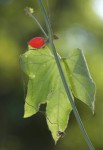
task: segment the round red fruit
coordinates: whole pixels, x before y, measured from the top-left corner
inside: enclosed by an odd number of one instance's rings
[[[43,37],[36,37],[32,39],[31,39],[28,44],[32,47],[35,48],[39,49],[40,48],[44,46],[45,45],[45,41]]]

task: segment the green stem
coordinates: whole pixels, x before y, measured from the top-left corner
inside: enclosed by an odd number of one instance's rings
[[[58,68],[63,84],[69,100],[71,104],[73,111],[79,126],[81,130],[85,140],[90,150],[95,150],[95,149],[90,140],[86,132],[81,119],[79,115],[78,111],[72,97],[66,81],[65,76],[62,69],[60,62],[60,61],[57,54],[56,49],[53,42],[53,35],[51,26],[48,15],[44,6],[42,2],[42,0],[38,0],[38,3],[44,16],[44,17],[46,24],[48,30],[49,38],[50,45],[54,55]]]
[[[29,8],[25,9],[25,10],[29,17],[30,17],[36,22],[40,29],[47,39],[48,39],[48,36],[43,28],[36,18],[37,17],[33,16],[33,14],[27,9]]]

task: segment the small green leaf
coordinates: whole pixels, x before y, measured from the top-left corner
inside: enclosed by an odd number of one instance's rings
[[[72,108],[68,99],[62,82],[59,73],[55,60],[49,48],[45,47],[45,48],[34,50],[30,50],[25,53],[25,54],[21,55],[21,66],[24,72],[28,75],[29,79],[28,86],[27,94],[25,104],[25,110],[24,117],[30,117],[30,116],[35,114],[39,109],[40,104],[47,103],[46,110],[46,117],[48,126],[56,143],[60,136],[58,135],[58,131],[60,132],[64,132],[67,126],[70,113],[72,109]],[[68,86],[71,90],[71,94],[73,98],[72,91],[75,96],[76,97],[85,103],[94,110],[94,104],[95,86],[93,80],[92,80],[87,67],[85,59],[81,50],[77,49],[75,50],[69,53],[69,54],[67,58],[61,58],[60,60],[66,79]]]

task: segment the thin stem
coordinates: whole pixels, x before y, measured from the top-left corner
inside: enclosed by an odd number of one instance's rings
[[[29,16],[36,22],[42,32],[45,36],[47,39],[48,37],[48,36],[43,28],[39,22],[36,18],[37,17],[33,16],[33,14],[27,9],[25,9],[25,10],[28,15]]]
[[[57,64],[58,68],[63,84],[69,100],[71,104],[73,111],[79,126],[81,130],[85,140],[90,150],[95,150],[95,149],[90,140],[86,132],[81,119],[79,115],[78,111],[71,95],[70,88],[69,90],[68,85],[66,81],[64,73],[61,66],[60,61],[57,54],[56,49],[53,42],[53,38],[52,34],[53,35],[51,26],[48,15],[47,14],[46,10],[41,0],[38,0],[39,5],[44,16],[44,17],[48,31],[50,44],[52,50]]]

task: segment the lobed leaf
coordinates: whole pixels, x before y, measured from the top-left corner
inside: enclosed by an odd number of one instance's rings
[[[37,112],[39,109],[40,104],[41,104],[45,103],[48,95],[51,91],[52,78],[53,76],[52,69],[52,65],[55,63],[54,60],[53,56],[51,54],[49,49],[47,48],[43,49],[35,50],[30,50],[26,52],[26,53],[21,56],[21,66],[24,71],[28,76],[29,78],[27,94],[26,98],[25,107],[25,112],[24,117],[29,117]]]
[[[55,60],[49,48],[47,47],[41,49],[35,50],[30,50],[25,53],[25,54],[21,55],[21,66],[24,72],[28,75],[29,79],[28,86],[27,94],[25,104],[25,110],[24,117],[29,117],[33,115],[38,111],[41,104],[46,103],[47,103],[46,110],[46,117],[48,126],[56,143],[57,141],[60,137],[61,136],[56,133],[60,132],[64,132],[67,126],[70,113],[72,109],[72,108],[68,99],[62,82],[59,73]],[[88,69],[84,56],[81,50],[77,49],[69,53],[67,58],[61,58],[60,60],[68,85],[72,92],[71,93],[72,97],[73,97],[72,93],[79,99],[89,106],[93,111],[94,109],[94,104],[95,86]]]
[[[89,70],[84,56],[82,51],[80,49],[76,49],[72,51],[71,52],[65,60],[64,58],[64,64],[66,71],[67,78],[69,79],[72,91],[75,97],[77,98],[89,106],[92,110],[94,113],[94,108],[95,92],[95,84],[89,72]]]

